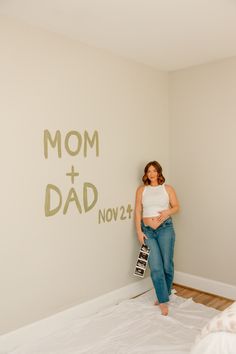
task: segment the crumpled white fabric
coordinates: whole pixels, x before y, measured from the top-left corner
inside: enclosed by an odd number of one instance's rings
[[[172,293],[169,304],[169,316],[162,316],[158,306],[154,306],[155,297],[154,290],[148,292],[134,299],[123,301],[119,304],[106,309],[101,312],[85,318],[79,318],[73,321],[62,330],[56,331],[49,336],[40,339],[32,343],[21,346],[5,354],[145,354],[179,354],[190,353],[190,349],[201,329],[218,311],[216,310],[194,302],[190,299],[184,299]]]
[[[204,337],[199,341],[198,340],[192,348],[191,353],[192,354],[235,354],[236,352],[236,336],[234,333],[221,331],[223,332],[213,332]]]
[[[200,337],[202,338],[210,333],[215,332],[225,331],[226,332],[235,333],[236,335],[236,302],[234,302],[234,303],[223,311],[218,314],[209,321],[204,327],[201,332],[201,336]]]
[[[231,306],[220,312],[209,321],[206,324],[202,329],[199,336],[198,335],[191,351],[191,354],[236,354],[236,301]]]

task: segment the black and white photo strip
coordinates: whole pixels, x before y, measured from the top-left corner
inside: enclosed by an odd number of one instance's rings
[[[144,277],[145,272],[147,265],[148,258],[150,251],[150,249],[146,246],[148,245],[143,244],[140,249],[138,256],[134,273],[134,275],[141,277]]]

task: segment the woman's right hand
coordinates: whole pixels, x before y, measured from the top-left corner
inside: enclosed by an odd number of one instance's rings
[[[145,242],[144,243],[145,239],[149,238],[142,232],[141,232],[139,233],[138,234],[138,239],[141,245],[143,245]]]

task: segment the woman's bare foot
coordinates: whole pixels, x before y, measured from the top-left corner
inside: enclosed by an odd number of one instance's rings
[[[159,301],[157,299],[154,303],[155,306],[159,305]]]
[[[168,314],[168,306],[164,303],[160,303],[162,304],[159,304],[161,311],[162,315],[167,316]]]

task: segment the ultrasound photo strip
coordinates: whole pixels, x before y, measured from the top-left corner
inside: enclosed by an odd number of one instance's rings
[[[137,267],[144,269],[146,268],[147,262],[143,260],[139,259],[138,260],[136,266]]]
[[[149,256],[150,250],[146,245],[142,245],[140,250],[139,253],[135,268],[134,275],[141,277],[144,277],[145,271],[147,266],[148,256]]]
[[[147,253],[145,253],[141,251],[140,250],[138,258],[143,260],[147,261],[149,254]]]
[[[140,268],[136,267],[134,273],[134,275],[141,277],[144,277],[145,269]]]
[[[149,254],[150,252],[150,250],[147,245],[143,244],[141,247],[140,251],[144,252]]]

